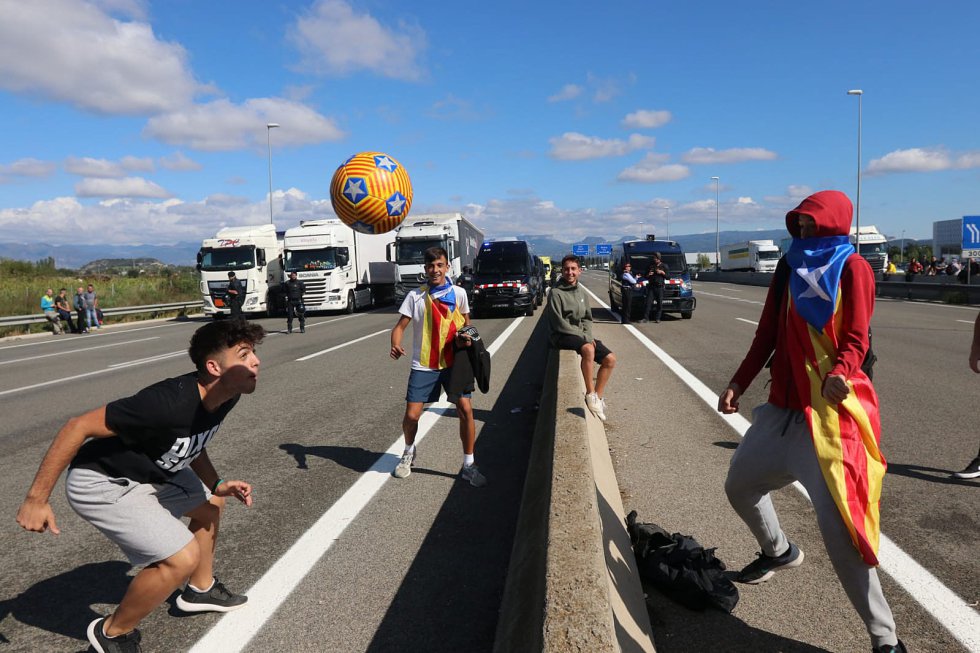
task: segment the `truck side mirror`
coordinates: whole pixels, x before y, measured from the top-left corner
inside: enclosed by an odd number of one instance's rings
[[[267,262],[266,259],[265,251],[260,249],[256,251],[257,257],[257,263],[259,267],[265,266]]]
[[[386,245],[386,260],[391,263],[393,259],[393,249],[396,243],[392,242]]]

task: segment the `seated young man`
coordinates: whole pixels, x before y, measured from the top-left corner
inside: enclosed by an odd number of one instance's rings
[[[560,279],[550,293],[546,312],[551,330],[550,342],[553,347],[573,350],[581,354],[581,366],[586,388],[586,405],[602,421],[606,421],[604,395],[604,390],[617,360],[610,350],[592,336],[592,315],[586,291],[577,284],[581,269],[578,258],[572,254],[562,258]],[[593,368],[596,361],[601,365],[593,383]]]
[[[41,463],[31,487],[17,514],[17,522],[27,531],[60,533],[48,498],[62,472],[69,466],[65,487],[71,507],[122,549],[134,566],[145,566],[132,581],[118,608],[111,615],[94,620],[88,627],[88,640],[99,653],[140,651],[138,623],[186,582],[186,587],[177,600],[177,607],[186,612],[229,611],[242,606],[248,598],[230,592],[212,575],[218,526],[225,497],[234,497],[248,506],[252,503],[250,483],[220,478],[205,449],[241,396],[255,391],[259,362],[254,349],[266,334],[262,327],[237,320],[210,323],[198,329],[190,340],[189,354],[197,371],[150,385],[132,396],[117,400],[68,421],[59,431]],[[185,516],[191,518],[187,527],[180,519]]]

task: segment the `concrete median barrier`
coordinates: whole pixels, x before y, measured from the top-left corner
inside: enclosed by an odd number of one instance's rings
[[[545,651],[557,653],[653,652],[652,632],[634,557],[624,522],[624,512],[603,426],[586,408],[578,355],[569,351],[550,351],[523,497],[494,646],[496,653],[512,653]]]

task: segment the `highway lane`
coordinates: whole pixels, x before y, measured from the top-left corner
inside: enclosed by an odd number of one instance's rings
[[[354,558],[336,566],[328,555],[314,573],[342,577],[295,595],[316,622],[331,622],[338,605],[354,615],[337,621],[337,627],[357,630],[295,644],[296,629],[310,633],[310,622],[290,623],[291,610],[270,621],[261,635],[293,650],[322,650],[327,641],[338,650],[385,650],[381,643],[411,628],[416,638],[443,641],[447,628],[466,640],[468,650],[489,650],[517,513],[543,365],[542,333],[535,336],[536,352],[527,347],[537,319],[522,320],[494,360],[494,392],[475,398],[479,435],[477,457],[491,483],[480,491],[454,481],[461,459],[455,419],[439,418],[422,447],[421,469],[408,480],[389,485],[369,509],[381,512],[364,525],[382,529],[380,533],[353,529],[338,540],[337,555],[353,550]],[[390,361],[386,333],[396,320],[393,308],[352,316],[311,319],[306,334],[271,335],[258,351],[263,361],[258,389],[232,412],[208,451],[223,476],[249,479],[256,487],[256,505],[249,511],[235,504],[226,511],[218,555],[218,574],[235,589],[246,590],[387,451],[399,436],[408,361]],[[0,428],[4,474],[0,475],[0,512],[9,516],[0,534],[5,563],[0,571],[0,634],[18,650],[78,650],[93,609],[101,611],[118,600],[125,586],[127,568],[118,551],[70,511],[59,483],[52,500],[63,534],[57,537],[20,533],[11,519],[55,430],[68,416],[190,367],[186,359],[174,357],[70,382],[0,396],[0,409],[15,419]],[[22,357],[25,350],[76,357],[75,363],[94,369],[113,363],[184,349],[194,325],[159,329],[160,339],[131,345],[144,351],[119,356],[126,347],[70,352],[109,336],[25,347],[0,347],[0,363]],[[144,621],[147,650],[186,650],[218,620],[215,615],[173,619],[164,606]],[[36,366],[3,365],[5,390],[58,377],[60,356],[39,359]],[[493,342],[515,320],[497,317],[477,323],[487,342]],[[376,577],[385,578],[397,609],[378,601]],[[427,605],[427,619],[409,618],[416,598]],[[49,608],[51,592],[70,597],[59,610]],[[367,568],[364,553],[381,544],[380,557]],[[467,591],[467,603],[444,601],[456,591]],[[343,592],[367,592],[363,600],[344,599]],[[259,320],[270,328],[282,329],[283,320]],[[427,582],[402,583],[409,572]],[[334,350],[304,361],[297,360],[328,349]],[[147,337],[141,331],[118,338]]]
[[[973,396],[980,380],[966,365],[976,309],[919,303],[879,301],[873,322],[874,346],[879,359],[874,372],[882,408],[883,450],[890,463],[882,504],[884,533],[967,603],[977,606],[976,580],[980,569],[974,554],[980,535],[976,514],[977,482],[948,479],[949,471],[962,467],[976,451],[977,431],[969,429]],[[750,344],[767,289],[725,284],[695,283],[700,303],[692,321],[667,318],[663,323],[636,326],[710,388],[715,397],[726,384]],[[888,593],[904,632],[917,631],[927,645],[914,650],[958,650],[927,616],[912,616],[921,612],[901,590],[893,590]],[[649,369],[663,367],[646,355],[646,365],[625,373],[640,391],[658,386]],[[765,378],[758,378],[743,398],[739,414],[751,420],[751,408],[766,399]],[[699,399],[700,407],[693,418],[724,434],[733,432],[702,416],[712,410]],[[585,282],[605,301],[605,279],[601,274],[587,273]],[[632,453],[619,461],[629,468],[646,448],[633,449],[628,441],[617,444]],[[741,536],[737,531],[719,540],[717,532],[708,535],[712,546]],[[668,406],[649,422],[675,421]],[[711,470],[718,478],[710,492],[720,492],[724,469]],[[806,510],[795,497],[789,499],[805,516]],[[677,397],[675,407],[686,412],[686,404]],[[714,454],[699,450],[696,456],[707,459]],[[677,419],[677,428],[685,428],[685,418]],[[723,501],[719,510],[731,511]],[[631,365],[639,355],[628,356]],[[597,316],[607,312],[596,307]]]

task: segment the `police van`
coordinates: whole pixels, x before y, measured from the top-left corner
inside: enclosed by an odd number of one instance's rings
[[[613,249],[613,258],[609,268],[609,302],[613,310],[622,312],[622,281],[623,267],[627,262],[632,265],[633,276],[645,276],[653,261],[653,254],[658,252],[669,273],[665,281],[663,297],[663,313],[679,313],[682,318],[691,319],[696,306],[696,299],[684,253],[680,246],[674,241],[657,239],[651,234],[644,240],[625,241]],[[634,289],[632,301],[632,313],[638,314],[642,311],[646,301],[647,285]]]

